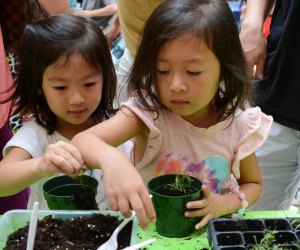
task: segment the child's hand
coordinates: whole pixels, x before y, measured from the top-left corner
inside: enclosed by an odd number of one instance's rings
[[[86,167],[80,153],[75,146],[66,142],[61,141],[54,144],[50,144],[47,148],[45,153],[38,163],[38,168],[40,171],[42,176],[45,177],[53,175],[55,173],[63,173],[71,176],[75,176],[80,174],[82,169],[85,169]]]
[[[156,217],[153,205],[147,189],[141,177],[134,167],[125,159],[118,158],[118,161],[116,158],[115,163],[111,162],[110,166],[106,168],[102,168],[103,172],[103,180],[105,187],[106,193],[110,206],[114,210],[119,211],[126,217],[130,215],[130,210],[134,210],[140,224],[143,229],[146,229],[148,221],[148,219],[155,223]]]
[[[189,202],[187,204],[187,209],[193,209],[192,211],[190,210],[185,212],[185,216],[190,217],[202,217],[200,223],[196,224],[196,229],[199,229],[203,227],[207,224],[210,219],[219,217],[220,216],[226,214],[225,209],[226,211],[226,202],[224,202],[224,196],[210,191],[206,185],[202,185],[202,197],[200,200]]]

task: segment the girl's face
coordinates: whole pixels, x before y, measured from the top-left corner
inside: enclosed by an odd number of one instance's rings
[[[212,101],[216,93],[220,83],[220,64],[218,59],[208,47],[205,42],[190,35],[186,35],[168,42],[163,45],[158,53],[157,64],[157,89],[162,103],[169,109],[178,114],[186,120],[195,125],[202,126],[205,120],[214,120],[216,114]]]
[[[71,56],[67,62],[65,56],[61,57],[54,63],[46,68],[43,75],[43,80],[42,87],[43,93],[51,111],[57,116],[58,128],[64,129],[74,127],[74,125],[82,127],[89,127],[93,122],[90,115],[96,110],[100,102],[102,93],[103,79],[102,71],[100,72],[96,69],[90,66],[81,55],[76,54]]]

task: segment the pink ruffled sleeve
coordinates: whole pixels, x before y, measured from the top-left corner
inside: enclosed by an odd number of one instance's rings
[[[268,135],[273,119],[272,117],[267,115],[263,113],[259,107],[257,107],[248,109],[244,112],[243,117],[246,121],[246,124],[243,126],[246,126],[245,132],[238,144],[234,160],[232,167],[232,172],[236,178],[240,178],[240,161],[248,156],[254,152],[257,148],[261,146],[266,139]]]

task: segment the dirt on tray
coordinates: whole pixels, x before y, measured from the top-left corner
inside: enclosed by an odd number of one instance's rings
[[[51,215],[44,218],[38,222],[34,246],[34,250],[52,250],[56,249],[81,250],[95,250],[103,243],[108,240],[115,228],[120,224],[121,220],[115,216],[98,214],[94,214],[88,217],[83,216],[64,220],[53,218]],[[8,238],[6,246],[3,250],[26,250],[28,231],[29,226],[27,225],[11,234]],[[131,235],[133,223],[131,221],[123,228],[118,237],[119,249],[125,248],[125,247],[130,245]]]

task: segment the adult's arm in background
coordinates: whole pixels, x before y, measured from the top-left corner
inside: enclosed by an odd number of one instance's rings
[[[104,33],[106,37],[110,48],[112,47],[112,43],[121,35],[121,29],[119,19],[117,15],[118,14],[116,14],[113,21],[112,22],[109,26],[104,32]]]
[[[68,2],[68,0],[38,0],[38,1],[43,9],[50,15],[53,15],[59,13],[72,13],[71,7],[70,6]]]
[[[246,11],[244,20],[241,25],[240,36],[241,43],[245,53],[249,68],[249,72],[254,74],[257,77],[261,79],[263,78],[263,74],[266,55],[266,45],[264,40],[263,31],[263,25],[266,18],[274,6],[275,0],[248,0],[247,3]],[[256,69],[254,73],[254,66],[256,66]]]
[[[82,10],[76,11],[76,13],[74,14],[81,16],[92,17],[105,16],[109,16],[113,15],[117,13],[117,4],[110,4],[102,8],[90,10]]]

